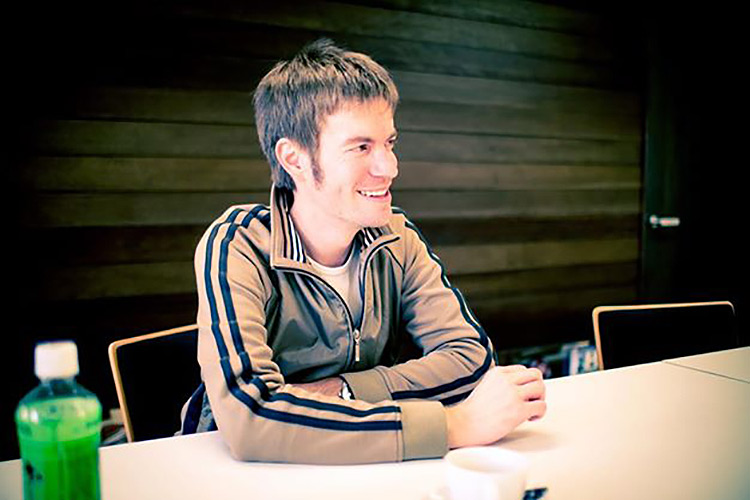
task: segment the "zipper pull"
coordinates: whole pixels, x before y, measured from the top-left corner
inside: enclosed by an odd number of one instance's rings
[[[356,328],[353,333],[354,334],[355,352],[355,362],[359,362],[360,360],[360,331]]]

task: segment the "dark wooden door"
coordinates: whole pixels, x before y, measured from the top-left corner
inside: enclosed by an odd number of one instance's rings
[[[747,127],[740,107],[746,96],[739,83],[740,62],[738,46],[729,38],[734,34],[725,24],[711,21],[714,14],[704,12],[656,13],[648,25],[649,73],[644,150],[644,179],[640,295],[646,301],[709,300],[731,300],[735,306],[741,330],[741,342],[747,344],[747,333],[748,245],[744,236],[748,213],[744,181],[747,168],[743,132]],[[679,218],[679,226],[654,227],[649,220],[654,216]]]

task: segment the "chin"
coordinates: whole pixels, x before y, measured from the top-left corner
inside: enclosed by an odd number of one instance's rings
[[[360,221],[360,225],[363,227],[378,227],[386,225],[390,221],[391,211],[390,205],[387,210],[383,210],[382,213],[369,215],[371,216],[363,217]]]

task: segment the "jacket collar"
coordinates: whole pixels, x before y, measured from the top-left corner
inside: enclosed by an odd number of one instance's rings
[[[279,189],[273,186],[271,190],[271,266],[275,268],[280,267],[314,271],[309,258],[306,255],[300,235],[296,230],[290,212],[290,208],[293,202],[293,193],[285,189]],[[393,230],[389,224],[379,227],[367,227],[362,229],[355,235],[354,244],[360,245],[361,256],[365,256],[369,249],[377,249],[381,243],[386,244],[401,238]]]

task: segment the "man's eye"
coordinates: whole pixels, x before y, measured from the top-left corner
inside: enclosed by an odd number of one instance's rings
[[[362,144],[356,145],[353,149],[352,147],[352,151],[357,152],[367,152],[369,149],[369,144],[364,143]]]
[[[388,141],[388,146],[392,149],[395,147],[398,141],[396,138],[395,138]]]

